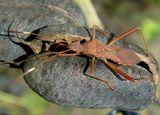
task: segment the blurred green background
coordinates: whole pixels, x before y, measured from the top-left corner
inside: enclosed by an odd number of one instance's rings
[[[150,51],[155,57],[160,64],[160,28],[159,30],[160,24],[160,17],[159,13],[160,9],[160,0],[92,0],[98,14],[105,28],[116,34],[119,34],[131,28],[136,26],[141,27],[148,45]],[[107,112],[111,111],[111,109],[83,109],[68,107],[61,106],[49,103],[33,92],[22,79],[15,80],[22,72],[18,70],[14,69],[7,69],[3,67],[0,67],[0,113],[7,113],[13,115],[52,115],[50,114],[59,115],[83,115],[81,114],[90,115],[106,115]],[[141,115],[159,115],[160,111],[159,107],[155,104],[152,104],[150,107],[142,111],[141,110]],[[157,91],[160,92],[160,84]],[[137,41],[141,41],[138,38]]]

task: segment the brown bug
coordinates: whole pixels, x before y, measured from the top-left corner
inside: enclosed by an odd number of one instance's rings
[[[140,31],[142,33],[140,29],[138,28],[133,28],[128,30],[128,31],[113,39],[110,43],[106,44],[96,39],[95,33],[96,33],[97,26],[93,26],[93,34],[90,40],[83,43],[81,43],[84,37],[78,36],[79,38],[79,40],[73,40],[71,43],[67,44],[63,44],[63,42],[59,42],[56,44],[62,45],[66,45],[67,49],[67,50],[62,51],[55,53],[53,50],[53,56],[52,53],[45,54],[52,57],[52,58],[55,56],[69,56],[84,55],[89,57],[92,58],[90,69],[90,74],[92,74],[88,77],[91,77],[100,81],[107,83],[110,88],[113,89],[109,83],[108,82],[108,81],[93,76],[93,73],[94,61],[96,58],[103,61],[103,63],[110,67],[112,69],[120,75],[130,81],[135,81],[133,77],[130,76],[118,68],[110,62],[109,63],[108,59],[111,60],[116,63],[123,66],[129,66],[135,64],[136,64],[141,61],[141,58],[132,50],[127,48],[123,48],[117,45],[115,45],[115,43],[129,35],[135,32]],[[8,32],[19,33],[29,34],[33,34],[36,35],[36,34],[28,32],[23,32],[9,31],[8,29]],[[74,38],[76,36],[74,35],[70,35],[70,37]],[[106,35],[110,34],[108,33],[102,32]],[[68,53],[71,51],[72,51],[72,53]],[[143,36],[143,34],[142,37],[144,40]]]
[[[92,74],[92,70],[94,63],[95,58],[102,60],[103,62],[115,71],[127,79],[131,81],[134,81],[134,78],[131,77],[122,71],[120,70],[115,66],[111,63],[106,60],[109,59],[116,63],[124,66],[128,66],[134,64],[135,64],[141,61],[140,57],[132,50],[131,49],[123,48],[117,45],[115,45],[116,42],[132,33],[136,31],[142,31],[138,28],[133,28],[122,34],[118,37],[113,39],[110,43],[106,44],[102,43],[101,41],[97,40],[95,36],[95,32],[97,27],[95,26],[93,26],[93,34],[91,40],[85,43],[81,44],[80,41],[73,42],[69,47],[69,49],[77,53],[77,54],[86,55],[92,58],[91,72]],[[103,34],[107,34],[109,33],[105,33]]]
[[[141,32],[142,31],[138,28],[133,28],[122,34],[118,37],[113,39],[109,44],[105,44],[98,40],[97,40],[95,36],[97,26],[93,26],[93,34],[91,40],[87,42],[83,43],[80,42],[82,41],[75,41],[70,44],[68,49],[75,52],[74,56],[75,55],[85,55],[92,58],[91,68],[90,70],[91,76],[93,72],[92,72],[94,64],[95,57],[96,58],[102,60],[104,64],[108,65],[109,67],[126,79],[134,82],[134,78],[125,73],[119,69],[114,65],[108,61],[107,60],[107,59],[111,60],[116,63],[125,66],[129,66],[135,64],[136,64],[141,61],[141,59],[133,50],[125,48],[123,48],[119,46],[115,45],[116,42],[125,37],[129,35],[134,32],[139,31]],[[72,55],[74,54],[64,54],[64,52],[63,51],[63,56],[67,56]],[[103,34],[107,34],[109,33],[105,33]],[[143,39],[143,34],[142,37]],[[62,57],[62,54],[61,55]]]

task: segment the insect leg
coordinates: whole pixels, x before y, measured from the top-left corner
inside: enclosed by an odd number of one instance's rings
[[[105,32],[100,29],[97,25],[93,25],[93,29],[94,29],[102,33],[106,36],[108,36],[112,33],[110,32]]]
[[[123,39],[128,36],[136,32],[140,32],[141,38],[142,41],[146,50],[148,51],[148,48],[145,40],[144,37],[143,33],[141,29],[137,27],[133,27],[135,28],[132,28],[118,36],[119,37],[115,37],[108,45],[112,45],[119,41],[119,40]]]
[[[88,58],[85,59],[87,59],[87,63],[83,70],[83,74],[86,76],[94,79],[102,82],[106,84],[108,84],[106,85],[110,88],[109,89],[113,90],[112,86],[110,84],[107,80],[102,79],[91,75],[86,74],[86,72],[88,68],[90,63]]]
[[[65,51],[57,52],[48,52],[42,53],[44,54],[40,57],[42,58],[46,58],[45,62],[44,60],[43,63],[47,62],[47,61],[59,56],[75,56],[80,54],[77,53],[67,54],[68,51],[71,51],[69,50],[63,50]]]
[[[97,38],[96,37],[95,33],[96,35],[96,26],[94,25],[93,27],[92,38],[93,39]]]
[[[101,31],[101,30],[98,26],[94,25],[93,26],[93,32],[92,39],[95,39],[96,38],[95,33],[96,35],[96,30],[102,33],[106,36],[111,36],[109,35],[113,33],[109,32],[107,32]]]
[[[94,67],[95,57],[93,57],[91,61],[90,68],[90,75],[93,75],[93,71]]]
[[[116,72],[125,78],[130,81],[135,82],[134,78],[130,76],[124,72],[119,69],[111,63],[106,60],[108,59],[103,59],[103,62]]]

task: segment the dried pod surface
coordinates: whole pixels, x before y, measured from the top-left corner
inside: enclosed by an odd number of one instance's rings
[[[82,57],[58,57],[40,65],[43,60],[36,59],[32,59],[26,63],[24,67],[25,71],[26,71],[32,67],[35,67],[35,65],[39,65],[36,70],[32,72],[25,76],[25,80],[33,90],[50,102],[56,103],[62,105],[73,106],[85,108],[113,108],[129,110],[143,109],[147,107],[151,102],[154,97],[155,89],[150,80],[141,80],[135,83],[129,81],[125,81],[118,79],[101,61],[96,61],[95,68],[95,75],[109,81],[115,90],[111,91],[107,86],[107,85],[101,82],[87,77],[82,74],[83,69],[85,66],[87,60]],[[131,75],[137,77],[135,78],[140,78],[144,77],[149,78],[153,76],[143,68],[135,65],[135,66],[125,68],[120,66],[120,68]]]
[[[33,55],[24,61],[23,66],[24,71],[27,71],[35,66],[36,69],[25,76],[25,80],[28,85],[37,93],[47,100],[51,102],[56,103],[62,105],[73,106],[85,108],[111,108],[127,110],[139,110],[148,107],[150,103],[154,100],[156,90],[156,86],[154,82],[154,75],[157,75],[159,77],[157,73],[158,69],[158,66],[155,60],[149,61],[154,69],[147,69],[142,65],[133,65],[129,67],[115,65],[119,68],[128,74],[136,78],[149,78],[140,80],[134,83],[129,81],[118,79],[117,74],[113,72],[101,62],[97,60],[96,61],[94,72],[95,76],[98,76],[104,79],[109,81],[115,90],[111,91],[104,83],[90,78],[86,76],[84,76],[82,72],[86,64],[86,58],[77,56],[73,57],[56,57],[44,63],[41,63],[46,60],[46,57]],[[0,3],[0,22],[0,31],[3,31],[10,24],[13,19],[17,23],[14,23],[11,29],[15,29],[16,28],[21,31],[31,31],[43,27],[47,25],[53,25],[48,27],[40,29],[39,34],[45,35],[46,34],[51,34],[48,40],[57,40],[57,37],[53,37],[57,32],[61,33],[65,32],[66,33],[84,36],[87,36],[86,42],[91,37],[84,27],[77,27],[86,24],[82,15],[77,15],[78,13],[74,11],[75,7],[71,8],[72,4],[68,5],[70,0],[62,0],[62,2],[58,0],[51,1],[49,0],[45,0],[43,6],[42,3],[38,4],[32,0],[20,0],[22,1],[14,0],[7,0]],[[17,45],[10,42],[7,36],[1,36],[0,39],[1,41],[0,46],[3,46],[0,56],[0,59],[12,60],[26,53],[24,50]],[[147,56],[145,52],[141,49],[136,46],[127,44],[131,49],[135,49],[141,55],[141,59],[144,61],[149,58],[143,58]],[[105,42],[109,39],[101,33],[97,32],[96,34],[101,41]],[[27,38],[29,36],[23,35],[18,35],[23,38]],[[11,44],[14,48],[7,47]],[[69,14],[65,11],[72,12]],[[53,7],[49,6],[53,3]],[[1,34],[6,34],[3,32],[1,32]],[[67,39],[71,42],[73,40]],[[5,46],[1,45],[3,42]],[[151,72],[148,70],[153,70]],[[4,55],[2,54],[7,53]]]

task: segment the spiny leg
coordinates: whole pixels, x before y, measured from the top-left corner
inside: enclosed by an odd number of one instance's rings
[[[123,39],[128,36],[136,32],[140,32],[141,36],[141,39],[143,43],[146,50],[148,51],[148,48],[144,38],[144,36],[141,29],[137,27],[133,27],[135,28],[132,28],[118,36],[119,37],[115,37],[108,45],[112,45],[119,41],[119,40]]]
[[[88,68],[90,63],[88,58],[85,59],[87,59],[87,63],[83,70],[83,74],[88,77],[90,77],[94,79],[102,82],[106,84],[108,84],[106,85],[110,88],[109,89],[113,90],[112,86],[110,84],[107,80],[102,79],[91,75],[86,74],[86,72]]]
[[[130,76],[124,72],[119,69],[111,63],[106,60],[108,59],[104,59],[103,62],[107,65],[113,70],[119,74],[123,77],[130,81],[135,82],[134,78]]]

